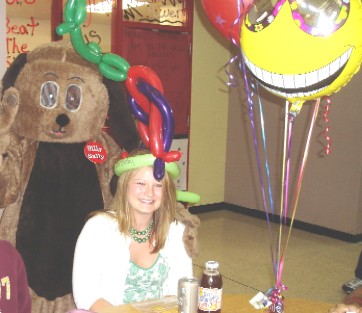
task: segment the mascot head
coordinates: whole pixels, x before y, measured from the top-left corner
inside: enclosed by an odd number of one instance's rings
[[[20,103],[17,115],[13,125],[13,131],[21,136],[35,141],[59,143],[79,143],[94,139],[99,135],[106,121],[116,125],[111,132],[117,143],[127,150],[135,149],[135,142],[139,142],[137,130],[127,104],[123,87],[118,83],[106,79],[99,71],[97,65],[84,60],[74,49],[69,41],[65,40],[42,45],[27,54],[20,54],[6,72],[3,79],[3,91],[12,86],[19,90]]]
[[[335,93],[350,80],[359,69],[362,61],[362,7],[361,0],[257,0],[247,14],[241,29],[241,48],[246,67],[260,84],[274,94],[293,102],[297,102],[315,99]]]

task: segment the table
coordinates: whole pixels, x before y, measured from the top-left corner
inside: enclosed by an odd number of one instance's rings
[[[329,309],[335,305],[335,304],[321,302],[302,299],[290,298],[286,298],[284,302],[284,313],[328,313]],[[222,308],[222,313],[259,313],[266,312],[266,310],[257,310],[252,307],[249,303],[249,301],[252,297],[252,295],[226,295],[223,297]]]
[[[327,313],[329,309],[336,304],[327,303],[316,301],[301,299],[289,298],[291,299],[286,298],[284,304],[284,313]],[[227,294],[229,295],[223,295],[221,313],[262,313],[267,312],[264,310],[257,310],[252,307],[249,302],[253,295],[243,294],[233,295]],[[105,309],[98,313],[142,313],[142,311],[138,310],[130,304]],[[157,309],[149,311],[155,313],[178,313],[177,308],[175,305],[172,309],[158,311],[158,307]]]

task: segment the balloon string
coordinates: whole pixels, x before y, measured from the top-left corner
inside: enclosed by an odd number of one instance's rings
[[[284,234],[286,231],[286,222],[288,213],[289,199],[289,192],[290,164],[292,145],[292,137],[295,118],[295,115],[291,113],[288,107],[288,102],[286,102],[285,117],[285,123],[284,146],[284,150],[285,152],[284,157],[285,169],[283,173],[284,186],[283,196],[281,202],[280,223],[278,243],[278,251],[281,255],[278,254],[279,265],[278,267],[276,279],[277,280],[277,284],[281,284],[281,278],[282,270],[284,263],[283,255],[282,251],[283,251],[282,247],[284,244]]]
[[[280,218],[280,224],[279,233],[277,238],[277,242],[276,249],[277,260],[280,260],[280,254],[282,250],[282,241],[284,229],[282,228],[284,212],[286,211],[288,201],[289,187],[289,165],[291,140],[292,126],[294,119],[289,113],[289,101],[286,101],[285,104],[284,132],[283,148],[282,169],[282,173],[281,180],[282,178],[281,187]],[[279,262],[274,271],[276,281],[278,281],[279,273]]]
[[[229,78],[227,85],[231,87],[237,87],[238,83],[237,80],[234,75],[230,73],[226,68],[231,67],[232,63],[242,58],[241,57],[240,41],[237,41],[232,35],[232,31],[235,26],[239,31],[237,32],[239,36],[238,36],[240,39],[240,22],[243,16],[242,12],[244,12],[244,5],[243,1],[241,1],[237,0],[237,11],[238,9],[237,17],[233,22],[230,27],[229,30],[229,38],[232,43],[237,47],[239,48],[240,53],[237,55],[231,58],[224,66],[226,74]]]
[[[259,154],[258,143],[255,125],[255,120],[253,112],[253,102],[251,98],[251,93],[249,88],[249,84],[246,73],[245,62],[241,62],[242,67],[243,69],[242,70],[244,74],[245,86],[247,92],[248,104],[248,111],[251,124],[252,133],[253,137],[254,148],[256,156],[258,172],[259,182],[260,182],[262,195],[263,203],[266,213],[269,213],[268,212],[264,186],[262,177],[261,164]],[[269,219],[268,214],[267,215],[268,222],[269,224]]]
[[[265,210],[267,211],[266,200],[264,186],[262,177],[261,172],[261,168],[259,154],[258,144],[256,130],[255,125],[255,121],[253,111],[253,102],[251,98],[251,92],[250,94],[249,84],[246,73],[245,62],[242,61],[241,64],[242,64],[246,89],[248,97],[248,111],[251,124],[253,139],[254,147],[256,156],[259,180],[261,187],[263,201]]]
[[[326,125],[325,130],[323,134],[324,137],[327,142],[323,149],[325,155],[327,155],[331,154],[332,150],[331,149],[332,144],[332,140],[330,136],[328,134],[330,130],[330,121],[328,117],[330,109],[330,106],[331,102],[329,97],[326,97],[325,99],[327,104],[324,105],[323,115],[323,119]]]
[[[296,209],[299,199],[305,168],[309,152],[310,144],[313,131],[317,117],[321,99],[319,97],[315,103],[314,110],[308,134],[301,164],[298,177],[297,184],[296,192],[295,196],[293,200],[292,213],[291,221],[288,234],[285,245],[283,249],[282,254],[280,260],[278,278],[277,283],[280,284],[281,282],[281,275],[284,263],[284,259],[286,250],[290,239],[291,232],[293,225],[295,217]]]
[[[281,192],[281,203],[280,212],[282,212],[284,203],[283,204],[284,195],[285,183],[286,161],[287,142],[286,140],[287,136],[288,124],[288,113],[287,115],[289,105],[289,101],[286,101],[285,104],[285,110],[284,129],[284,134],[283,149],[282,168],[282,174],[281,179],[282,177],[281,187],[282,185]]]
[[[281,198],[280,207],[280,217],[282,214],[283,203],[284,195],[285,182],[286,162],[286,144],[287,132],[288,118],[287,113],[285,113],[284,125],[283,148],[282,161],[281,190],[281,195],[280,200]],[[280,241],[282,237],[282,235],[279,228],[279,231],[277,241],[275,254],[276,256],[276,260],[280,260],[281,243]],[[276,282],[277,280],[279,267],[276,263],[273,268],[274,270],[274,274]],[[289,112],[288,111],[288,107],[289,103],[290,102],[286,101],[285,106],[285,112]]]
[[[257,83],[255,88],[258,100],[260,116],[260,121],[262,137],[263,148],[265,164],[265,171],[268,189],[269,199],[269,205],[272,216],[274,216],[275,212],[274,205],[272,189],[270,176],[270,172],[267,154],[266,136],[265,131],[265,126],[263,110],[262,105],[259,94],[258,85]],[[271,255],[274,272],[275,273],[277,266],[275,255],[279,254],[278,253],[278,248],[277,248],[274,256],[273,249],[273,245],[271,241]],[[273,229],[270,225],[270,222],[268,221],[271,240],[274,238],[274,234]],[[268,212],[267,215],[269,215]]]
[[[231,72],[227,70],[228,67],[232,67],[231,66],[234,62],[239,60],[239,57],[241,60],[241,54],[239,54],[233,57],[225,64],[224,68],[226,73],[229,78],[229,80],[226,84],[230,87],[237,87],[238,83],[236,78]]]
[[[287,139],[286,148],[287,146],[286,164],[285,181],[285,185],[284,198],[285,196],[284,204],[282,210],[281,218],[283,219],[283,223],[285,224],[287,219],[289,203],[289,187],[290,169],[291,155],[292,145],[293,125],[294,127],[295,116],[291,114],[287,114],[288,122]]]
[[[246,65],[242,57],[240,64],[243,75],[248,104],[248,110],[251,127],[255,152],[257,165],[259,182],[260,184],[263,202],[264,209],[266,214],[267,223],[271,241],[270,247],[271,251],[271,255],[273,264],[275,264],[275,260],[274,257],[272,240],[273,236],[273,232],[271,226],[265,192],[263,180],[262,175],[261,164],[259,154],[258,143],[255,125],[255,121],[253,111],[254,104],[252,98],[252,92],[250,91],[248,77],[247,79]]]
[[[237,0],[237,10],[238,10],[237,14],[237,18],[234,20],[229,29],[229,38],[232,43],[236,46],[240,48],[240,46],[239,41],[236,40],[232,35],[232,29],[236,26],[238,30],[237,34],[239,35],[238,38],[239,39],[240,37],[240,29],[241,29],[240,25],[240,21],[242,18],[242,12],[244,12],[244,5],[243,1]],[[242,7],[242,11],[241,9]]]
[[[256,93],[258,97],[258,101],[260,113],[262,137],[265,163],[265,171],[266,173],[268,190],[270,207],[271,213],[273,214],[275,213],[274,208],[274,204],[272,191],[271,184],[270,173],[267,155],[266,139],[265,130],[265,126],[263,112],[262,106],[259,94],[258,85],[256,85]]]

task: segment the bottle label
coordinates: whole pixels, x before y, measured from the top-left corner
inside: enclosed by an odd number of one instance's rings
[[[216,311],[221,309],[222,289],[216,288],[206,288],[200,287],[199,290],[199,309],[203,311]]]

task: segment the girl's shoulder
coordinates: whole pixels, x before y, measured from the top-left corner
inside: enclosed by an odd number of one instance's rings
[[[118,223],[114,212],[109,212],[104,211],[106,212],[98,212],[87,220],[85,227],[91,228],[110,229],[116,228],[118,227]]]
[[[169,235],[170,236],[182,236],[184,232],[185,228],[185,224],[181,222],[177,221],[175,221],[170,224]]]
[[[112,214],[104,213],[97,213],[88,219],[83,228],[79,237],[81,241],[86,241],[91,242],[103,245],[106,242],[110,242],[122,240],[120,239],[125,237],[120,233],[117,219]]]

